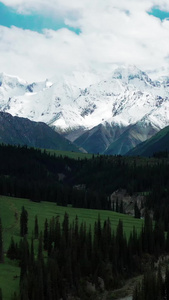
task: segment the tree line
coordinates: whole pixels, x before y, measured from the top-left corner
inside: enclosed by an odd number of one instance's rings
[[[66,206],[70,204],[75,207],[91,208],[98,209],[112,209],[109,199],[110,194],[116,190],[121,188],[125,189],[131,195],[135,193],[144,193],[146,198],[146,206],[156,212],[156,219],[160,219],[165,218],[165,226],[168,230],[168,213],[164,217],[164,211],[169,211],[169,180],[168,176],[169,170],[168,158],[141,159],[139,158],[128,158],[120,156],[106,156],[102,155],[96,156],[93,155],[92,159],[73,159],[61,156],[57,157],[46,152],[37,149],[18,146],[0,145],[0,194],[17,197],[27,198],[33,201],[48,201],[55,202],[60,205]]]

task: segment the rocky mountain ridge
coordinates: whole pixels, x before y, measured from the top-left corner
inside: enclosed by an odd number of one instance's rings
[[[7,112],[14,116],[25,117],[33,121],[44,122],[84,149],[89,152],[99,153],[120,154],[124,154],[134,146],[145,140],[169,124],[169,77],[164,77],[159,80],[154,81],[145,73],[133,66],[127,67],[119,67],[108,74],[100,77],[95,74],[90,73],[86,74],[75,74],[71,77],[62,78],[54,82],[47,80],[43,82],[29,84],[25,81],[13,76],[8,76],[4,74],[0,74],[0,111]]]
[[[30,147],[40,148],[45,149],[50,149],[63,150],[79,152],[81,151],[72,143],[56,132],[46,124],[42,122],[35,122],[25,118],[14,117],[8,113],[0,112],[0,143],[8,144],[13,145],[26,145]]]

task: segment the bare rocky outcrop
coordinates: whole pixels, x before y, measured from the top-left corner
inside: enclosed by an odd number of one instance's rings
[[[137,204],[138,209],[140,210],[141,216],[142,218],[144,214],[144,210],[142,207],[144,203],[145,199],[145,196],[139,194],[129,195],[125,189],[119,189],[115,191],[110,195],[111,206],[112,210],[114,206],[114,210],[116,211],[116,206],[118,201],[118,203],[119,207],[122,201],[123,203],[123,212],[126,214],[134,216],[135,211],[134,213],[135,204]]]

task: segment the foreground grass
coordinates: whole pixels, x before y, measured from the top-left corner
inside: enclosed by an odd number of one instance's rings
[[[2,288],[2,292],[3,300],[6,300],[11,299],[11,295],[13,295],[15,291],[18,291],[19,285],[20,268],[16,265],[15,264],[11,264],[11,261],[7,260],[7,258],[5,258],[5,262],[4,264],[0,264],[0,287]]]
[[[15,198],[3,196],[0,196],[0,216],[2,221],[3,231],[4,251],[6,252],[9,246],[12,235],[16,242],[19,242],[20,238],[20,214],[23,205],[28,213],[28,239],[31,239],[34,230],[35,218],[36,214],[38,218],[39,230],[44,230],[44,224],[46,217],[49,221],[53,217],[60,216],[60,222],[62,222],[65,212],[67,212],[69,216],[69,221],[71,223],[77,215],[80,223],[85,221],[88,227],[91,223],[92,228],[97,219],[99,214],[102,222],[108,218],[109,218],[113,229],[115,231],[120,218],[123,222],[124,232],[128,238],[134,226],[138,232],[141,230],[143,222],[142,220],[134,219],[133,217],[117,213],[111,211],[99,210],[84,209],[68,207],[64,207],[58,206],[54,203],[46,202],[37,203],[26,199]],[[9,300],[14,290],[18,290],[19,285],[19,281],[18,277],[20,273],[19,267],[15,264],[11,263],[5,256],[5,263],[0,265],[0,286],[3,292],[3,299]]]

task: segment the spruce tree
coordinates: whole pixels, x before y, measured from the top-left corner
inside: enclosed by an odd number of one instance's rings
[[[141,215],[141,214],[136,201],[135,200],[134,209],[134,217],[140,219]]]
[[[23,205],[21,214],[20,219],[20,234],[23,238],[28,232],[28,223],[27,225],[28,221],[28,214],[24,207]]]
[[[39,242],[38,247],[38,259],[41,260],[43,259],[43,241],[42,232],[40,232]]]
[[[44,236],[43,234],[44,240],[43,239],[44,244],[44,250],[48,250],[49,235],[48,228],[48,221],[46,218],[44,226]]]
[[[35,216],[35,220],[34,233],[35,239],[37,239],[39,235],[39,231],[38,220],[37,215]]]
[[[1,217],[0,220],[0,263],[3,263],[4,261],[3,247],[3,243],[2,230],[2,226]]]

